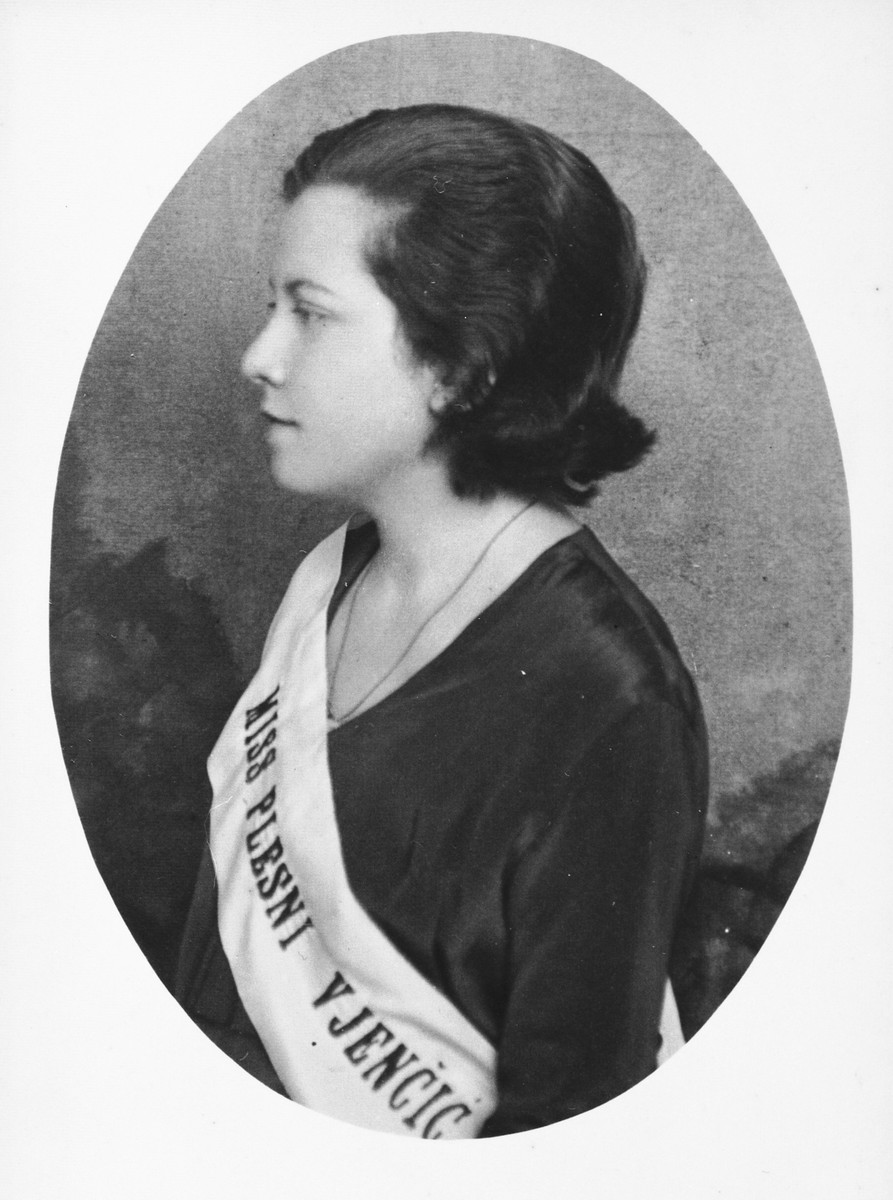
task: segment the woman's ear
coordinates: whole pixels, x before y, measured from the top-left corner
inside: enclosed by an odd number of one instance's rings
[[[467,374],[466,378],[452,379],[450,387],[439,378],[433,382],[428,404],[429,412],[435,417],[444,415],[449,409],[457,413],[470,413],[478,402],[484,400],[496,384],[496,372],[491,368],[486,372],[485,383],[481,382],[482,370]],[[477,388],[471,385],[477,381]]]
[[[428,402],[429,412],[434,416],[442,416],[453,403],[453,395],[451,390],[447,388],[439,381],[435,381]]]

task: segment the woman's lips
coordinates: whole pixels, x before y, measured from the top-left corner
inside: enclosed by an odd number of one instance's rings
[[[297,428],[300,424],[295,420],[280,418],[268,412],[263,412],[263,417],[271,427],[288,427]]]

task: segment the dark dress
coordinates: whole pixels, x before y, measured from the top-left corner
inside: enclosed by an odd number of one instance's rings
[[[441,653],[387,698],[329,734],[329,762],[343,855],[353,894],[394,944],[497,1047],[498,1106],[481,1131],[486,1136],[539,1127],[597,1106],[627,1089],[654,1069],[663,995],[675,925],[698,863],[707,796],[706,736],[698,697],[662,619],[586,529],[549,548]],[[204,1029],[255,1074],[276,1087],[275,1075],[240,1005],[217,934],[213,869],[208,858],[202,868],[181,954],[177,996]],[[342,576],[330,612],[376,548],[374,525],[348,535]]]

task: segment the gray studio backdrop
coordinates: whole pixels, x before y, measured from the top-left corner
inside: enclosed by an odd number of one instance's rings
[[[750,962],[800,871],[830,782],[848,696],[850,635],[849,534],[844,479],[829,403],[807,333],[774,257],[738,194],[698,144],[655,102],[609,70],[572,52],[522,39],[472,34],[394,37],[347,48],[303,68],[271,88],[233,119],[191,166],[149,226],[112,297],[84,369],[60,470],[54,539],[53,652],[57,715],[74,791],[96,859],[124,916],[164,978],[168,972],[197,854],[207,797],[202,762],[233,700],[256,663],[270,618],[300,557],[345,514],[280,493],[269,478],[256,394],[239,373],[239,357],[264,318],[269,252],[282,170],[313,134],[376,108],[433,100],[472,104],[523,117],[561,135],[590,155],[634,213],[651,274],[641,329],[624,381],[625,401],[659,431],[659,446],[639,469],[610,481],[585,518],[667,618],[702,694],[711,735],[713,792],[704,868],[679,957],[688,1031],[697,1028]],[[139,153],[130,147],[128,169],[139,171]]]

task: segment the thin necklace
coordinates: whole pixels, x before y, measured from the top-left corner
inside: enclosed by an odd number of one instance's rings
[[[530,501],[499,528],[486,544],[458,584],[421,624],[399,656],[389,668],[357,702],[339,716],[335,716],[331,701],[348,638],[356,600],[372,562],[371,558],[353,585],[351,598],[345,621],[344,631],[332,671],[327,712],[329,719],[341,725],[357,712],[365,703],[401,666],[428,627],[456,597],[470,580],[495,544],[519,518],[531,508],[536,501]]]

